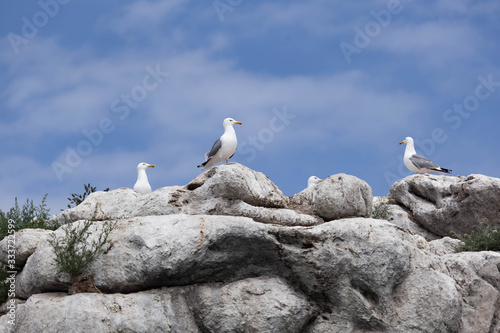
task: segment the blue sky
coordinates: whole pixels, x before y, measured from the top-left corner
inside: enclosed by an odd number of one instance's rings
[[[348,173],[363,179],[372,187],[374,195],[387,195],[393,182],[410,174],[402,162],[404,147],[397,144],[407,136],[415,138],[417,151],[457,175],[482,174],[500,178],[500,62],[500,1],[335,1],[268,1],[250,0],[192,1],[188,0],[88,1],[63,0],[9,1],[4,4],[0,16],[0,195],[0,210],[10,209],[16,196],[21,202],[29,198],[39,202],[46,192],[52,214],[67,206],[69,193],[82,193],[84,182],[100,188],[132,187],[136,179],[136,165],[143,161],[158,166],[147,171],[153,189],[174,185],[184,185],[199,174],[204,154],[222,133],[222,120],[229,116],[244,123],[236,129],[240,146],[232,160],[268,175],[289,197],[305,188],[309,175],[325,178],[336,173]]]

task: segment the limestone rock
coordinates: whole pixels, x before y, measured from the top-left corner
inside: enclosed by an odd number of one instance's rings
[[[191,215],[225,215],[249,217],[259,222],[286,225],[312,225],[325,222],[321,218],[313,214],[304,214],[288,208],[289,200],[269,178],[262,173],[251,170],[240,164],[231,163],[215,167],[201,174],[184,187],[179,186],[165,187],[144,195],[137,193],[130,189],[120,189],[107,192],[96,192],[89,195],[83,203],[62,213],[56,218],[59,223],[67,223],[84,219],[91,220],[111,220],[154,215],[167,215],[183,213]]]
[[[328,221],[350,217],[371,217],[372,209],[372,189],[367,183],[356,177],[344,174],[337,174],[329,177],[312,188],[306,189],[293,197],[292,202],[297,210],[301,210],[306,212],[310,211],[324,220]]]
[[[0,262],[8,263],[9,257],[9,251],[15,259],[15,265],[16,269],[22,268],[28,258],[36,249],[38,245],[46,240],[52,232],[52,231],[41,229],[23,229],[16,232],[13,238],[8,236],[0,241]]]
[[[461,328],[462,332],[491,332],[490,329],[494,320],[500,298],[500,280],[498,274],[498,267],[500,267],[500,259],[497,253],[482,252],[478,253],[461,253],[454,255],[445,255],[445,263],[451,276],[456,282],[456,286],[461,295],[461,300],[462,324]]]
[[[373,212],[381,209],[380,204],[385,205],[386,213],[385,220],[389,221],[409,233],[419,235],[423,237],[429,241],[433,240],[440,239],[440,236],[434,234],[426,229],[422,227],[412,219],[411,213],[408,209],[404,208],[399,205],[393,203],[393,199],[386,197],[374,197],[373,202]]]
[[[167,215],[181,212],[181,208],[176,205],[171,204],[179,195],[182,190],[181,186],[172,186],[159,189],[153,192],[146,194],[140,194],[131,189],[123,188],[106,192],[100,191],[92,193],[78,206],[66,210],[57,216],[56,220],[61,224],[74,222],[80,220],[115,220],[139,216],[162,215]]]
[[[193,318],[198,330],[205,332],[258,331],[267,332],[271,326],[292,328],[292,332],[319,332],[340,330],[344,332],[377,331],[411,332],[430,331],[466,332],[463,327],[472,328],[478,332],[495,324],[500,276],[497,266],[500,262],[500,254],[489,252],[483,255],[454,254],[452,249],[444,245],[428,245],[423,237],[411,234],[384,220],[357,218],[342,219],[307,227],[290,227],[259,223],[244,217],[178,214],[163,216],[137,217],[118,221],[118,227],[110,235],[112,246],[87,269],[99,289],[112,295],[91,294],[100,301],[83,301],[78,303],[81,312],[75,320],[93,323],[99,328],[98,322],[120,322],[126,319],[116,319],[109,308],[101,308],[102,299],[112,299],[123,308],[127,303],[121,303],[112,298],[127,292],[127,297],[135,297],[160,290],[166,301],[175,288],[182,288],[182,302],[187,302],[190,312],[170,310],[167,323],[191,323]],[[40,243],[17,278],[16,292],[29,301],[19,307],[19,313],[30,310],[20,326],[29,329],[43,329],[48,322],[38,318],[33,307],[41,302],[39,293],[69,290],[70,278],[56,271],[52,250],[46,241]],[[61,297],[64,307],[75,296],[82,297],[88,293]],[[53,325],[63,332],[65,323],[55,320]],[[95,222],[93,232],[98,231],[103,222]],[[122,322],[116,329],[135,324]],[[218,308],[214,305],[217,300],[222,300]],[[63,227],[55,233],[64,232]]]
[[[302,295],[297,294],[286,282],[278,278],[263,277],[246,279],[227,284],[209,284],[197,286],[190,295],[190,303],[198,323],[202,323],[202,331],[207,332],[227,333],[240,332],[281,332],[296,333],[303,332],[304,327],[313,316],[315,311],[314,306]]]
[[[458,240],[439,236],[451,231],[449,223],[440,219],[489,214],[489,222],[494,221],[495,180],[483,176],[455,177],[413,176],[396,183],[391,190],[391,200],[386,199],[391,216],[371,219],[373,201],[370,186],[355,177],[342,174],[331,176],[326,181],[291,198],[285,197],[267,177],[237,164],[228,164],[209,170],[185,186],[163,188],[146,195],[140,195],[128,189],[94,193],[83,203],[57,217],[72,222],[53,232],[57,237],[94,216],[89,242],[96,238],[106,219],[116,220],[116,228],[110,233],[110,245],[85,271],[103,293],[66,294],[73,282],[68,275],[57,272],[53,250],[47,239],[51,232],[24,231],[18,248],[23,258],[19,263],[23,270],[16,276],[16,296],[27,301],[17,307],[17,332],[89,332],[145,331],[218,333],[225,332],[282,332],[313,333],[336,332],[433,332],[486,333],[495,332],[500,326],[500,254],[496,252],[456,253]],[[472,198],[488,200],[485,207],[470,207]],[[0,332],[8,330],[8,315],[0,316]],[[475,192],[481,189],[491,191],[489,199]],[[436,225],[422,229],[424,217]],[[460,207],[454,216],[451,207]]]
[[[193,191],[193,198],[202,201],[212,198],[222,198],[228,200],[240,200],[253,206],[273,208],[286,208],[288,199],[281,191],[268,177],[261,173],[252,170],[240,164],[232,163],[222,165],[211,169],[201,174],[193,180],[186,186],[188,190]]]
[[[405,178],[393,184],[390,191],[393,198],[411,211],[414,219],[422,226],[433,233],[440,236],[451,236],[452,232],[459,233],[469,233],[474,226],[482,222],[491,225],[500,225],[500,179],[479,175],[471,175],[467,177],[457,177],[426,175],[413,175]]]
[[[264,225],[243,217],[211,216],[205,215],[195,216],[181,215],[152,216],[122,220],[118,221],[117,228],[110,235],[111,248],[103,254],[89,267],[89,271],[99,289],[108,292],[133,292],[156,287],[182,285],[223,280],[234,276],[239,271],[242,277],[266,273],[268,264],[277,264],[274,240],[264,232]],[[35,293],[54,291],[67,291],[71,283],[69,276],[57,272],[54,260],[54,252],[47,242],[38,247],[34,254],[28,260],[25,267],[16,280],[18,295],[24,299]],[[96,222],[92,234],[98,234],[103,222]],[[64,231],[61,227],[56,233],[57,237],[63,236]],[[274,256],[273,260],[267,262],[269,255]],[[81,222],[73,222],[77,225]]]
[[[123,332],[188,332],[197,333],[201,332],[196,325],[184,298],[178,290],[164,288],[131,294],[120,294],[104,295],[92,293],[88,294],[83,293],[68,296],[64,293],[47,293],[34,295],[24,304],[18,307],[16,313],[16,327],[15,332],[21,333],[42,332],[73,332],[77,333],[96,332],[108,333]],[[9,332],[10,325],[7,321],[8,316],[2,316],[0,320],[0,332]]]

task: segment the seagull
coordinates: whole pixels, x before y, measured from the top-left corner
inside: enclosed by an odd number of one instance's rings
[[[307,188],[311,188],[315,186],[317,183],[325,181],[324,180],[319,178],[315,176],[311,176],[308,180],[308,184]]]
[[[213,145],[210,151],[205,154],[205,161],[197,167],[203,167],[203,170],[207,170],[217,163],[225,161],[228,163],[228,160],[235,154],[237,146],[237,139],[235,131],[233,127],[235,124],[242,125],[242,123],[231,118],[227,118],[223,121],[224,133]]]
[[[150,167],[155,167],[155,165],[142,162],[138,164],[137,169],[138,173],[138,177],[133,189],[137,192],[141,194],[146,194],[152,192],[152,190],[147,178],[146,169]]]
[[[406,147],[404,157],[404,164],[409,170],[419,174],[434,173],[442,174],[451,173],[453,170],[443,168],[432,162],[426,158],[422,156],[417,154],[414,147],[414,142],[411,137],[407,137],[398,144],[406,143]]]

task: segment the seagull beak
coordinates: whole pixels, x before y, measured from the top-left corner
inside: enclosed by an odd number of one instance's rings
[[[321,179],[320,178],[319,182],[323,182],[325,180]]]
[[[405,141],[402,141],[398,143],[400,144],[400,145],[405,143]]]
[[[242,124],[242,122],[236,121],[235,124],[243,125]]]
[[[149,167],[155,167],[155,165],[151,164],[149,165],[147,166]]]

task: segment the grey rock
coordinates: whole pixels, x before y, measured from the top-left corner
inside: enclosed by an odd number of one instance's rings
[[[118,228],[110,234],[113,246],[93,263],[88,270],[100,290],[109,293],[141,293],[157,288],[179,286],[187,296],[189,308],[196,309],[194,317],[197,326],[204,332],[251,332],[257,327],[266,333],[272,325],[293,327],[293,332],[316,332],[341,330],[345,332],[376,331],[410,332],[433,331],[468,332],[462,327],[473,328],[480,332],[495,324],[500,276],[496,265],[500,263],[500,254],[489,252],[485,255],[454,254],[445,242],[430,244],[421,236],[408,233],[392,223],[382,220],[355,218],[336,220],[319,225],[290,227],[259,223],[244,217],[178,214],[179,215],[139,217],[118,221]],[[56,271],[52,251],[46,242],[41,242],[34,254],[29,257],[23,270],[18,276],[16,288],[20,297],[31,299],[39,293],[68,290],[72,280]],[[478,312],[488,306],[494,308],[478,317]],[[103,222],[94,222],[95,233]],[[213,304],[218,299],[224,300],[218,308]],[[258,311],[272,306],[274,312]],[[92,305],[83,302],[81,310]],[[460,279],[472,282],[463,285]],[[91,311],[89,316],[100,317]],[[476,318],[487,322],[481,325]],[[463,266],[453,266],[457,261]],[[56,233],[65,232],[61,227]],[[480,304],[482,296],[486,302]]]
[[[153,215],[166,215],[183,213],[191,215],[224,215],[249,217],[259,222],[293,226],[299,225],[306,226],[319,224],[327,220],[339,219],[347,217],[370,217],[372,208],[371,188],[363,181],[353,176],[342,174],[332,176],[312,189],[308,189],[291,198],[285,196],[274,183],[263,174],[249,169],[241,164],[230,163],[215,167],[201,174],[184,187],[175,186],[162,188],[146,195],[139,194],[129,189],[122,189],[106,192],[97,192],[89,195],[83,203],[60,214],[56,219],[61,223],[73,222],[81,219],[110,220]]]
[[[464,191],[474,191],[485,187],[483,178],[412,176],[394,185],[390,195],[399,202],[387,201],[391,215],[387,220],[370,218],[373,204],[387,199],[372,200],[370,186],[355,177],[340,174],[329,177],[325,182],[288,198],[265,176],[235,163],[214,168],[198,177],[186,186],[164,188],[146,195],[139,195],[127,189],[91,194],[84,203],[63,213],[71,223],[53,232],[60,237],[67,229],[78,225],[95,214],[97,220],[92,224],[90,242],[98,235],[106,219],[117,219],[117,227],[110,235],[110,247],[88,267],[87,273],[103,293],[66,295],[73,281],[68,275],[57,272],[53,251],[45,236],[32,243],[25,265],[16,278],[16,294],[27,302],[18,306],[18,332],[43,331],[65,332],[71,324],[79,331],[149,331],[217,333],[226,332],[411,332],[494,332],[500,325],[500,254],[495,252],[456,253],[459,242],[448,237],[440,238],[435,228],[427,232],[417,217],[434,209],[450,212],[446,206],[462,195],[464,202],[477,194],[463,195]],[[0,318],[0,332],[8,320],[6,315]],[[453,189],[453,195],[440,194]],[[476,212],[493,208],[475,208]]]
[[[105,295],[93,293],[85,293],[68,296],[64,293],[47,293],[35,295],[29,298],[27,302],[17,308],[15,332],[21,333],[44,332],[73,332],[77,333],[98,332],[106,333],[125,332],[169,332],[184,333],[188,332],[197,333],[201,332],[198,328],[181,292],[177,289],[162,288],[133,294],[119,294]],[[0,332],[8,332],[12,326],[8,323],[8,316],[2,316],[0,320]]]
[[[275,256],[269,263],[276,264],[278,260],[273,238],[265,234],[265,225],[244,217],[212,216],[205,215],[195,216],[181,215],[153,216],[121,220],[117,222],[117,228],[110,235],[111,248],[94,261],[88,270],[93,277],[98,289],[109,292],[133,292],[157,287],[182,285],[223,280],[236,275],[239,270],[242,278],[252,275],[259,275],[268,271],[268,255]],[[40,245],[35,252],[28,260],[25,267],[16,280],[18,297],[26,298],[33,294],[52,291],[67,291],[71,283],[70,277],[65,274],[58,273],[54,260],[54,253],[51,245],[46,242]],[[98,234],[103,222],[95,222],[93,226],[93,235]],[[64,227],[56,231],[57,238],[64,234]],[[82,222],[75,222],[65,227],[73,227]]]
[[[200,285],[194,288],[189,300],[198,323],[202,323],[202,331],[207,332],[227,333],[242,332],[277,332],[298,333],[303,331],[304,327],[313,316],[315,311],[314,306],[303,295],[297,294],[283,279],[268,277],[260,277],[241,280],[233,283],[225,284],[221,283]]]
[[[460,297],[451,278],[428,267],[430,261],[435,261],[435,266],[439,265],[439,258],[426,254],[418,248],[417,243],[424,238],[404,233],[394,225],[384,221],[358,218],[330,222],[300,232],[289,230],[282,233],[280,241],[289,253],[287,267],[291,267],[294,276],[304,284],[300,288],[314,299],[323,312],[306,332],[349,332],[374,331],[416,332],[414,324],[438,330],[448,327],[460,327]],[[401,316],[412,309],[428,309],[433,308],[421,316],[412,313],[409,319],[401,320]],[[413,297],[410,307],[408,297]]]
[[[131,189],[123,188],[106,192],[100,191],[92,193],[79,205],[64,211],[55,218],[60,224],[70,223],[80,220],[95,220],[99,221],[106,220],[115,220],[140,216],[161,215],[166,215],[180,213],[182,209],[177,205],[172,205],[171,202],[175,202],[183,188],[179,186],[172,186],[159,189],[153,192],[146,194],[140,194]]]
[[[43,242],[48,238],[52,231],[40,229],[23,229],[16,232],[12,237],[8,236],[0,241],[0,261],[7,264],[9,259],[14,258],[15,262],[15,269],[21,269],[24,265],[29,256],[33,254],[39,244]]]
[[[420,235],[429,241],[434,240],[442,238],[422,227],[416,222],[412,218],[411,212],[407,209],[397,204],[393,203],[393,199],[389,197],[374,197],[373,202],[373,210],[374,212],[379,204],[386,204],[387,215],[386,220],[398,226],[403,230],[412,234]]]
[[[405,178],[393,184],[390,191],[393,198],[410,210],[415,221],[426,229],[439,236],[450,236],[454,233],[469,233],[475,225],[483,222],[489,225],[500,225],[500,179],[481,175],[471,175],[467,177],[457,177],[426,175],[413,175]]]
[[[461,247],[462,243],[460,240],[453,238],[447,237],[442,238],[438,239],[428,242],[424,242],[428,247],[428,252],[430,252],[440,256],[447,254],[457,253]]]
[[[211,169],[201,174],[193,180],[185,187],[193,193],[192,197],[197,201],[203,201],[209,198],[222,198],[228,200],[233,200],[237,199],[247,203],[253,206],[273,208],[285,208],[288,202],[288,198],[281,191],[269,178],[262,173],[252,170],[240,164],[234,163],[222,165]]]
[[[500,258],[498,253],[481,252],[477,253],[461,253],[454,255],[446,255],[444,258],[446,266],[451,277],[455,280],[457,289],[461,296],[460,303],[461,301],[462,323],[461,328],[462,332],[490,332],[494,319],[498,320],[498,310],[500,281],[498,271],[498,267],[500,267]]]
[[[89,195],[83,203],[60,214],[56,219],[61,224],[85,219],[90,220],[113,220],[136,217],[166,215],[183,213],[191,215],[225,215],[249,217],[259,222],[286,225],[312,225],[325,222],[321,218],[313,214],[304,214],[288,208],[289,200],[269,178],[262,173],[251,170],[240,164],[231,163],[215,167],[201,174],[184,187],[179,186],[165,187],[145,195],[139,194],[130,189],[120,189],[107,192],[96,192]]]
[[[350,217],[371,217],[372,211],[372,189],[367,183],[356,177],[344,174],[337,174],[329,177],[322,182],[311,188],[306,189],[292,197],[292,205],[296,210],[314,214],[326,221],[328,221]]]
[[[426,270],[422,269],[411,273],[408,277],[397,289],[394,299],[394,311],[395,309],[394,321],[399,323],[397,332],[469,332],[460,329],[461,315],[461,306],[460,293],[456,290],[455,281],[451,278],[444,274],[431,269]],[[427,320],[422,320],[422,318],[427,318]]]
[[[252,206],[240,200],[228,204],[218,206],[218,209],[222,209],[226,214],[234,216],[242,216],[251,218],[255,221],[265,223],[270,223],[289,226],[308,226],[322,224],[324,220],[315,215],[304,214],[291,209],[258,207]]]

